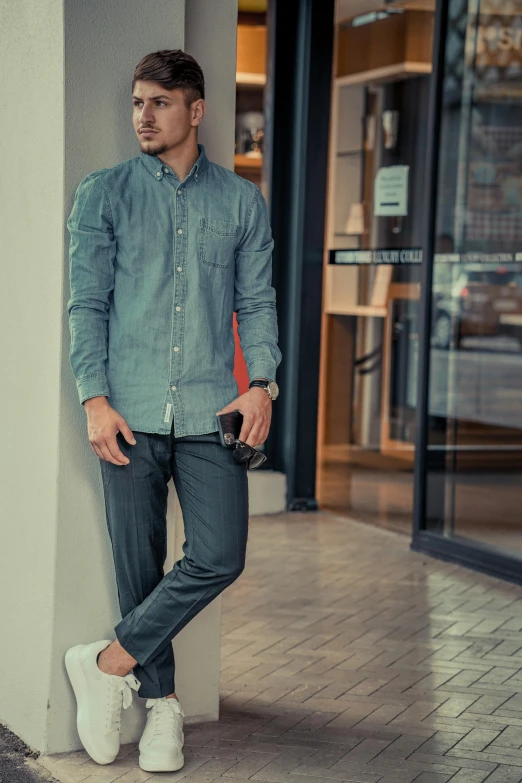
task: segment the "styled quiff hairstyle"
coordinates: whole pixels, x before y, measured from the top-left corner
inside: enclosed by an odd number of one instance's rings
[[[189,108],[191,103],[201,98],[205,99],[204,77],[202,69],[193,57],[180,49],[161,50],[145,55],[136,66],[132,83],[132,91],[137,80],[155,81],[168,90],[181,89],[184,94],[186,107]]]

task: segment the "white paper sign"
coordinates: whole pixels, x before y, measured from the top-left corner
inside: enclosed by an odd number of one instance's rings
[[[408,214],[408,182],[409,166],[403,165],[393,165],[395,166],[383,167],[378,170],[375,180],[374,195],[374,216],[404,216]]]

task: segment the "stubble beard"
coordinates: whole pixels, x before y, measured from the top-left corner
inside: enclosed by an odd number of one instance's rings
[[[145,148],[141,145],[141,149],[143,153],[148,155],[153,156],[159,155],[167,151],[168,147],[168,143],[164,143],[157,146],[152,145]]]

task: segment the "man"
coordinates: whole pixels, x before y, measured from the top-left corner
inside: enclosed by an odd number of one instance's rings
[[[281,360],[271,267],[272,241],[267,205],[257,186],[207,159],[203,145],[197,143],[197,129],[205,113],[203,73],[194,58],[180,50],[161,50],[145,56],[135,68],[133,83],[133,125],[140,144],[140,155],[87,176],[79,184],[67,224],[70,234],[70,298],[67,305],[71,338],[70,358],[80,400],[86,410],[89,442],[100,461],[108,529],[111,541],[122,620],[115,627],[116,639],[76,645],[66,652],[66,667],[76,696],[78,733],[86,751],[100,764],[112,763],[119,750],[121,709],[132,702],[132,688],[147,699],[147,721],[140,743],[139,765],[146,771],[171,771],[183,767],[183,711],[175,692],[172,638],[244,570],[248,521],[247,463],[234,460],[232,450],[220,445],[216,414],[239,409],[244,416],[239,439],[251,447],[265,442],[270,428],[272,400],[277,397],[276,370]],[[185,521],[184,555],[167,575],[162,571],[166,555],[167,482],[173,477]],[[235,344],[233,329],[234,310],[250,381],[249,390],[240,396],[233,373]]]

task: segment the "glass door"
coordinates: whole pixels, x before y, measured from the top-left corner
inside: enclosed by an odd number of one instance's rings
[[[428,531],[465,543],[517,556],[522,556],[522,364],[522,0],[449,0],[443,73],[432,290],[427,416],[425,526]]]

